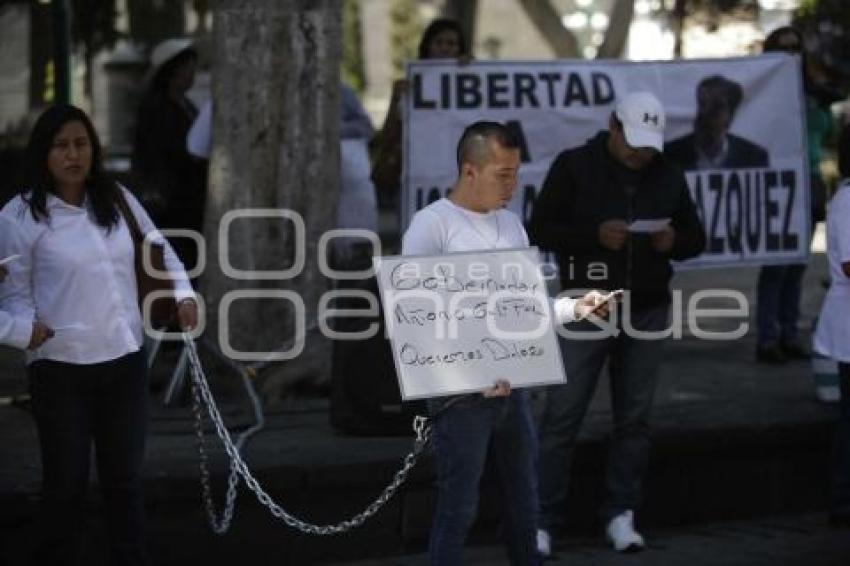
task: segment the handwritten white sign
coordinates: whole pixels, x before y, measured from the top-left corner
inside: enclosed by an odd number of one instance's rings
[[[559,349],[552,324],[552,315],[537,248],[450,254],[439,256],[390,256],[374,258],[379,287],[402,395],[405,400],[482,391],[499,379],[508,380],[514,388],[566,382]]]

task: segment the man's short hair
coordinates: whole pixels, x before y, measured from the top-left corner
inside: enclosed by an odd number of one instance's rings
[[[495,141],[502,147],[506,149],[516,149],[520,147],[518,139],[514,132],[501,123],[490,121],[477,121],[466,128],[461,136],[457,146],[456,154],[458,171],[460,171],[464,162],[479,164],[483,163],[489,155],[489,144],[491,140]]]
[[[740,84],[734,81],[728,79],[720,75],[713,75],[702,79],[698,85],[696,93],[698,109],[704,106],[705,102],[701,94],[708,91],[719,92],[723,94],[728,103],[730,113],[734,115],[743,97],[743,90]]]

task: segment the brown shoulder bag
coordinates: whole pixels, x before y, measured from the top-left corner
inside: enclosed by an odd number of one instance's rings
[[[153,291],[168,291],[168,296],[159,297],[152,302],[150,312],[150,323],[153,328],[162,328],[168,326],[176,319],[177,307],[173,292],[174,286],[170,278],[163,279],[154,276],[145,270],[143,257],[145,236],[142,232],[138,223],[128,204],[122,189],[118,187],[115,202],[129,229],[134,246],[134,261],[140,312],[144,315],[143,304],[145,297]],[[150,262],[153,270],[161,272],[166,271],[164,259],[164,245],[160,243],[150,243]]]

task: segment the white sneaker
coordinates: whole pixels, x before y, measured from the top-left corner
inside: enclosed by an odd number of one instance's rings
[[[551,537],[549,533],[545,530],[539,529],[537,532],[537,550],[541,557],[546,558],[551,557]]]
[[[627,510],[612,519],[608,524],[606,530],[607,537],[614,547],[617,552],[636,552],[642,550],[645,545],[643,537],[634,530],[633,521],[633,510]]]

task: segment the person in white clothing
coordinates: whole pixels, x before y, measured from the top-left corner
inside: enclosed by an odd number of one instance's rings
[[[197,325],[197,306],[183,266],[136,199],[104,173],[101,163],[101,146],[88,115],[76,107],[60,103],[45,110],[36,122],[27,147],[23,191],[0,211],[6,233],[0,242],[0,257],[18,254],[6,282],[0,286],[0,308],[20,319],[43,322],[56,336],[27,353],[27,367],[32,405],[41,447],[43,482],[42,510],[32,557],[33,564],[57,565],[77,563],[91,453],[94,446],[98,476],[103,495],[111,565],[137,565],[148,564],[143,536],[142,468],[147,422],[147,370],[142,350],[143,328],[139,307],[132,235],[117,203],[123,197],[142,232],[164,247],[164,262],[174,282],[180,327],[190,329]]]
[[[188,152],[193,156],[199,159],[208,160],[210,159],[212,140],[211,132],[212,126],[212,101],[208,100],[201,108],[198,115],[194,120],[188,132],[186,142]]]
[[[839,418],[837,423],[833,449],[832,497],[830,519],[835,526],[850,527],[850,315],[850,225],[850,126],[845,126],[840,137],[839,146],[839,170],[844,179],[834,194],[829,204],[827,219],[827,251],[831,283],[822,307],[814,339],[814,347],[817,352],[838,362],[841,397],[839,403]]]
[[[512,391],[509,380],[500,380],[479,396],[429,400],[429,412],[437,416],[433,425],[437,463],[438,499],[429,545],[430,563],[434,565],[461,564],[465,538],[477,512],[479,482],[490,445],[498,467],[507,511],[504,515],[510,562],[514,565],[535,565],[541,562],[536,548],[537,510],[536,475],[537,439],[529,407],[527,390]],[[528,247],[529,241],[519,217],[504,208],[514,193],[520,161],[519,144],[514,135],[501,123],[481,121],[468,126],[459,140],[457,151],[459,175],[449,197],[435,202],[417,213],[403,237],[402,255],[439,255],[448,253]],[[563,298],[555,302],[556,317],[562,322],[579,318],[600,307],[601,294],[593,292],[578,300]]]

